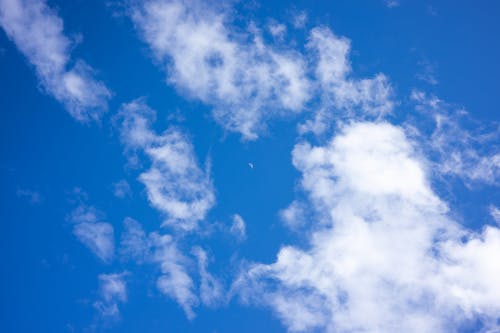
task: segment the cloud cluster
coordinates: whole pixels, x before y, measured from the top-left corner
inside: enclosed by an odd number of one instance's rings
[[[294,166],[302,173],[301,185],[308,195],[309,203],[315,211],[314,225],[307,248],[285,246],[279,251],[276,262],[271,264],[251,264],[234,285],[246,301],[259,303],[270,307],[291,331],[363,332],[455,332],[478,319],[486,333],[500,330],[497,320],[500,309],[500,285],[496,282],[500,272],[500,263],[493,253],[500,253],[500,229],[486,226],[480,234],[461,227],[447,216],[447,206],[433,191],[429,183],[428,164],[418,153],[402,129],[384,122],[376,123],[361,122],[348,125],[326,145],[315,147],[306,142],[296,144],[293,153]]]
[[[121,132],[121,139],[129,152],[135,153],[139,151],[145,154],[152,162],[150,168],[139,176],[139,180],[145,185],[150,204],[165,215],[165,224],[187,231],[195,229],[200,221],[204,220],[208,212],[215,203],[215,195],[209,172],[201,169],[198,164],[193,147],[187,136],[177,128],[171,127],[164,131],[161,135],[157,135],[151,127],[155,117],[155,112],[151,109],[141,100],[137,100],[123,106],[118,116]]]
[[[92,251],[99,259],[106,263],[111,262],[114,256],[114,228],[109,222],[102,222],[102,213],[96,210],[94,207],[80,204],[68,215],[68,220],[73,223],[73,234],[77,237],[79,241]]]
[[[107,103],[111,94],[104,84],[94,78],[94,70],[81,59],[71,59],[70,52],[73,43],[64,35],[62,19],[42,0],[1,0],[0,5],[0,24],[8,36],[16,45],[19,50],[35,68],[38,77],[43,88],[63,104],[71,115],[79,121],[98,120],[103,112],[107,110]]]

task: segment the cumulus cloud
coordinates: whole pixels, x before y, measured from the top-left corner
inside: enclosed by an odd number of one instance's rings
[[[0,24],[8,36],[15,44],[19,50],[35,68],[38,77],[43,88],[60,102],[64,104],[70,114],[79,121],[97,120],[107,108],[107,102],[111,96],[110,92],[103,83],[94,79],[94,70],[81,59],[71,59],[70,52],[73,43],[64,35],[62,19],[58,17],[56,12],[52,9],[42,0],[1,0],[0,5]]]
[[[265,129],[265,120],[273,117],[292,114],[300,112],[309,98],[310,92],[309,83],[306,75],[307,67],[302,55],[291,50],[276,49],[265,43],[258,28],[251,24],[243,31],[232,28],[225,12],[215,10],[195,1],[154,1],[147,1],[133,9],[132,17],[141,35],[153,52],[158,61],[167,65],[168,81],[180,91],[213,107],[213,115],[218,123],[228,130],[238,132],[247,140],[256,139],[261,131]],[[273,30],[276,34],[280,34],[284,27],[275,26]]]
[[[94,306],[98,311],[102,317],[114,319],[119,318],[120,313],[118,305],[127,301],[127,291],[125,278],[126,274],[127,273],[102,274],[98,275],[100,288],[99,291],[100,299],[94,303]]]
[[[208,170],[204,171],[199,167],[192,144],[186,134],[174,127],[170,127],[158,136],[151,127],[155,117],[155,112],[151,109],[140,99],[123,106],[118,117],[120,124],[121,139],[128,151],[133,153],[142,152],[151,160],[150,168],[139,176],[139,180],[145,185],[150,204],[163,213],[165,217],[164,225],[170,225],[188,231],[196,228],[199,221],[204,220],[208,212],[215,203],[215,194]]]
[[[308,196],[308,202],[315,211],[312,229],[307,247],[283,246],[273,264],[251,264],[233,285],[244,301],[266,305],[272,309],[290,331],[363,332],[456,332],[466,325],[479,320],[487,333],[500,330],[497,319],[500,308],[500,286],[497,282],[500,272],[500,263],[494,254],[500,253],[500,229],[486,226],[481,233],[471,231],[454,222],[447,214],[447,205],[434,193],[429,180],[429,164],[419,153],[402,128],[382,122],[374,123],[360,122],[342,126],[342,131],[324,146],[313,146],[306,142],[298,143],[293,150],[293,164],[302,174],[301,185]]]
[[[93,207],[81,204],[68,215],[68,220],[73,223],[73,233],[79,241],[92,251],[99,259],[106,263],[110,263],[114,256],[114,228],[110,223],[102,222],[102,213],[98,211]]]

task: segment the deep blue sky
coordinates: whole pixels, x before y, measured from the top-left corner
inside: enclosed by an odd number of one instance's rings
[[[82,59],[96,71],[92,74],[111,91],[107,111],[98,122],[81,123],[73,118],[53,95],[44,88],[32,65],[3,30],[0,35],[0,259],[3,268],[0,277],[0,332],[285,332],[287,327],[268,306],[244,304],[236,297],[213,308],[201,305],[195,308],[196,318],[188,320],[176,302],[157,291],[156,285],[159,269],[156,264],[138,264],[117,255],[111,263],[103,263],[74,236],[70,214],[81,202],[103,212],[103,220],[113,225],[117,253],[125,217],[132,217],[141,223],[147,232],[157,231],[175,234],[170,228],[159,228],[164,218],[148,201],[146,189],[138,178],[151,162],[141,154],[140,168],[130,166],[125,146],[121,141],[116,116],[122,105],[142,96],[158,114],[152,128],[159,134],[171,124],[181,127],[191,141],[201,170],[208,165],[217,201],[202,223],[213,226],[211,235],[200,231],[178,237],[180,251],[189,256],[192,245],[201,245],[210,255],[209,271],[223,282],[226,292],[245,262],[272,263],[283,244],[307,244],[307,233],[289,231],[278,214],[295,199],[304,197],[299,184],[301,173],[292,163],[292,151],[296,143],[303,140],[297,132],[297,123],[309,118],[309,113],[269,121],[266,130],[255,141],[246,141],[237,133],[226,130],[210,116],[211,106],[191,96],[167,81],[167,69],[154,56],[127,13],[128,2],[80,1],[47,1],[64,23],[64,35],[79,42],[71,46],[71,59]],[[484,126],[494,127],[499,118],[500,102],[500,42],[500,4],[493,1],[401,1],[392,9],[382,0],[346,1],[308,1],[232,4],[231,15],[242,22],[252,21],[262,28],[272,19],[289,25],[285,42],[302,53],[311,27],[323,26],[351,40],[352,79],[367,78],[383,72],[391,82],[397,103],[389,121],[401,125],[417,111],[410,97],[412,91],[419,90],[438,97],[451,110],[466,109],[472,120],[465,125],[465,130],[473,132]],[[493,181],[463,181],[458,177],[433,179],[433,188],[451,207],[450,215],[468,228],[479,231],[484,224],[495,224],[489,213],[491,205],[499,205],[497,166],[493,171]],[[127,301],[119,304],[120,318],[102,318],[93,305],[99,297],[98,275],[127,271]],[[241,215],[246,222],[246,239],[238,242],[226,229],[231,225],[233,213]],[[113,184],[125,179],[132,189],[123,199],[113,195]],[[485,147],[474,140],[471,147],[485,154],[497,153],[498,136]],[[290,24],[292,17],[302,11],[307,14],[306,28],[294,30]],[[310,138],[311,142],[322,143],[323,138]],[[482,324],[478,323],[470,331],[479,331]]]

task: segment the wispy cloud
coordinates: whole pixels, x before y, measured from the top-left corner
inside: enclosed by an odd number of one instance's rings
[[[127,274],[125,271],[124,273],[104,274],[99,274],[99,283],[100,287],[99,291],[100,299],[94,303],[94,306],[98,311],[101,316],[107,319],[118,319],[120,315],[118,304],[127,302],[127,290],[125,278]]]
[[[386,7],[391,8],[399,7],[400,6],[400,2],[396,0],[384,0],[384,5],[385,3]]]
[[[314,114],[314,118],[298,126],[301,133],[312,132],[318,135],[324,133],[334,123],[333,119],[379,119],[391,113],[395,104],[392,98],[392,88],[388,79],[384,74],[378,74],[371,78],[358,79],[353,77],[349,57],[351,43],[349,39],[337,36],[329,29],[325,27],[318,27],[311,30],[307,47],[315,56],[314,67],[317,89],[321,102]]]
[[[305,248],[283,245],[274,264],[253,264],[234,285],[244,300],[269,305],[291,331],[310,331],[316,329],[328,332],[378,331],[389,332],[453,332],[468,322],[481,319],[485,327],[497,327],[495,322],[500,309],[500,288],[496,280],[500,271],[500,264],[494,254],[500,251],[500,229],[488,226],[480,233],[467,230],[447,217],[447,206],[433,191],[430,184],[427,161],[420,156],[402,128],[382,122],[378,123],[354,123],[343,128],[342,132],[324,146],[312,146],[306,142],[297,144],[293,152],[294,164],[302,174],[301,185],[308,195],[308,202],[316,211],[309,243]]]
[[[413,90],[411,96],[415,108],[422,117],[416,118],[420,125],[415,122],[411,124],[416,130],[423,148],[428,150],[433,156],[433,161],[436,172],[461,178],[468,185],[478,183],[493,185],[498,185],[500,177],[500,147],[498,143],[500,138],[500,125],[493,122],[489,128],[478,124],[463,108],[455,107],[433,95],[428,94],[419,90]]]
[[[130,186],[128,182],[123,179],[113,184],[113,193],[115,197],[120,198],[130,197],[132,195],[132,191]]]
[[[187,136],[177,128],[171,126],[159,136],[152,130],[151,125],[155,117],[155,112],[151,109],[140,99],[123,106],[118,117],[120,123],[121,137],[122,141],[131,153],[143,152],[151,161],[151,167],[139,176],[139,180],[145,185],[150,203],[165,215],[165,224],[187,231],[195,229],[200,221],[204,220],[208,212],[215,203],[215,196],[209,172],[201,169],[198,164],[193,147]]]
[[[23,198],[28,200],[31,204],[37,205],[42,203],[43,199],[42,195],[37,191],[28,189],[17,189],[16,194],[19,198]]]
[[[79,241],[92,251],[99,259],[106,263],[111,262],[114,256],[114,228],[110,223],[102,222],[103,214],[90,205],[80,204],[68,215],[68,220],[73,223],[73,233]]]
[[[491,217],[493,218],[496,223],[500,226],[500,208],[497,207],[493,205],[490,205],[489,209]]]
[[[95,71],[81,59],[71,59],[70,52],[73,43],[64,35],[63,22],[56,12],[52,9],[42,0],[2,0],[0,4],[0,24],[8,36],[16,45],[19,50],[35,68],[38,77],[43,88],[60,102],[64,104],[70,114],[79,121],[97,120],[107,108],[107,102],[111,94],[104,84],[94,78]]]
[[[223,287],[219,280],[211,274],[208,270],[208,257],[207,252],[200,247],[193,247],[193,253],[196,257],[198,262],[198,270],[200,277],[200,288],[199,286],[200,297],[203,304],[212,307],[218,306],[224,297],[224,292]]]
[[[233,222],[230,228],[230,232],[237,240],[242,241],[246,238],[246,224],[243,218],[238,214],[234,214],[232,217]]]
[[[152,263],[160,267],[161,275],[157,278],[156,283],[157,287],[160,292],[176,301],[182,308],[189,319],[194,318],[195,314],[193,308],[199,304],[199,300],[196,291],[196,286],[188,271],[187,267],[191,264],[191,260],[180,252],[174,239],[171,235],[163,234],[156,232],[146,234],[140,224],[136,221],[130,218],[125,221],[125,229],[122,239],[120,252],[124,257],[141,262]]]

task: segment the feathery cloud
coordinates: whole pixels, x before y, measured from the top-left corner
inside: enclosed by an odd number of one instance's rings
[[[119,318],[120,312],[118,307],[119,303],[125,303],[127,300],[127,290],[125,278],[126,272],[123,273],[105,274],[98,275],[100,287],[99,293],[101,298],[98,301],[94,302],[94,306],[99,312],[102,317],[115,319]]]
[[[19,50],[35,68],[37,75],[44,90],[64,105],[69,113],[78,121],[86,122],[90,120],[98,120],[107,109],[107,102],[112,95],[103,83],[94,79],[95,71],[81,59],[71,59],[70,52],[73,43],[64,35],[63,20],[42,0],[1,0],[0,5],[0,24],[8,36],[15,44]]]
[[[111,262],[114,256],[114,228],[110,223],[102,222],[102,213],[96,210],[94,207],[80,204],[68,215],[68,220],[73,223],[73,234],[77,237],[79,241],[92,251],[99,259],[106,263]]]

